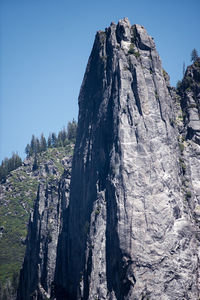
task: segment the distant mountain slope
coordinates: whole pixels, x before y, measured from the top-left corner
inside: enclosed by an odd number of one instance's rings
[[[64,171],[65,167],[68,163],[69,158],[73,152],[73,145],[72,145],[66,149],[64,147],[56,148],[51,148],[37,156],[37,162],[35,166],[34,157],[27,158],[24,162],[22,166],[11,172],[7,178],[5,183],[0,185],[0,265],[0,288],[1,294],[12,293],[12,284],[16,289],[18,276],[24,257],[27,232],[27,226],[31,210],[32,210],[34,201],[36,198],[39,184],[48,185],[54,183],[58,184],[58,182]],[[2,290],[6,290],[3,293]]]

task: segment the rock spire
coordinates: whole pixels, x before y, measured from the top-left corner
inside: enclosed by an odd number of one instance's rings
[[[166,300],[199,299],[200,295],[199,280],[199,249],[200,165],[200,149],[198,138],[199,119],[195,116],[194,124],[191,110],[186,109],[189,120],[183,114],[183,106],[195,101],[188,101],[183,105],[182,95],[187,92],[178,93],[169,86],[169,77],[163,69],[153,39],[147,33],[144,27],[139,25],[131,26],[126,17],[117,24],[112,23],[106,30],[97,32],[80,91],[79,102],[78,132],[73,159],[69,203],[63,214],[63,224],[59,239],[55,270],[54,287],[51,291],[51,297],[58,300],[99,299],[113,300],[140,299]],[[194,135],[185,134],[187,128],[193,128]],[[195,100],[198,106],[194,111],[199,114],[199,101]]]

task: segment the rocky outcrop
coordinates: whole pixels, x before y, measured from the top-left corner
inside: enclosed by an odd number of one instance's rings
[[[200,181],[200,146],[198,141],[199,123],[199,76],[197,64],[188,68],[186,75],[192,78],[191,92],[184,84],[178,93],[169,86],[169,77],[163,69],[153,40],[147,33],[143,26],[137,25],[131,26],[126,17],[117,24],[112,23],[106,30],[97,33],[82,85],[79,98],[79,114],[77,138],[73,158],[69,202],[62,211],[55,210],[59,197],[53,197],[53,215],[46,212],[51,202],[44,192],[44,187],[40,186],[33,219],[30,223],[29,239],[19,293],[23,290],[24,299],[43,299],[43,297],[60,300],[97,299],[115,300],[138,299],[166,300],[199,299],[200,295],[199,261]],[[57,257],[50,255],[51,242],[48,237],[50,219],[53,222],[55,243],[52,244],[57,251]],[[63,192],[70,188],[63,185]],[[189,107],[195,103],[195,107]]]
[[[30,217],[29,226],[29,230],[26,244],[27,244],[25,257],[20,276],[20,282],[17,299],[21,300],[30,299],[49,299],[53,285],[56,261],[58,239],[60,231],[62,228],[62,213],[68,205],[69,190],[71,171],[71,159],[65,160],[65,170],[63,176],[60,180],[54,179],[50,182],[41,182],[38,188],[37,198],[34,205],[34,210]]]
[[[138,25],[131,26],[128,20],[124,19],[106,29],[97,33],[82,85],[79,100],[79,110],[78,131],[73,163],[70,201],[68,209],[68,217],[64,221],[66,230],[62,255],[58,256],[57,264],[62,266],[62,271],[59,267],[56,277],[57,289],[57,299],[195,299],[199,298],[198,275],[199,262],[198,253],[197,227],[192,213],[190,192],[183,187],[184,167],[185,162],[180,144],[179,135],[176,124],[171,121],[176,119],[173,101],[169,93],[168,77],[164,71],[153,40],[142,26]],[[197,160],[194,172],[195,184],[199,185],[199,175],[196,167],[200,167]]]

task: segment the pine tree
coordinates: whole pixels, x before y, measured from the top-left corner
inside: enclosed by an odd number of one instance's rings
[[[65,142],[67,138],[67,133],[66,128],[63,128],[58,134],[57,142],[57,146],[59,147],[63,147],[65,146]]]
[[[25,152],[28,158],[31,154],[30,153],[31,149],[30,144],[27,144],[26,149],[25,147]]]
[[[35,153],[36,147],[36,138],[33,134],[32,137],[30,145],[30,155],[33,155]]]
[[[62,139],[63,145],[64,145],[67,138],[67,132],[66,128],[63,128],[62,133]]]
[[[57,141],[57,146],[59,147],[63,147],[62,137],[61,130],[58,134]]]
[[[36,154],[41,152],[40,142],[38,138],[36,138],[35,141],[35,152]]]
[[[47,147],[47,143],[45,138],[42,132],[40,139],[40,148],[41,152],[44,151],[46,151]]]
[[[13,153],[11,159],[9,160],[11,164],[10,166],[10,170],[13,170],[17,168],[22,165],[22,161],[18,154],[19,153]]]
[[[57,147],[57,138],[55,133],[52,133],[51,138],[52,147],[54,148]]]
[[[3,182],[5,181],[6,177],[9,173],[17,168],[22,165],[22,161],[18,154],[17,153],[13,153],[11,158],[10,159],[6,158],[2,161],[0,168],[0,181]]]
[[[4,167],[3,160],[0,167],[0,182],[4,182],[6,178],[7,173],[6,172],[5,168]]]
[[[47,147],[50,148],[51,148],[52,144],[51,134],[50,133],[48,139],[47,143]]]
[[[194,48],[192,51],[191,56],[191,60],[192,62],[196,62],[198,58],[198,53],[196,49]]]
[[[74,118],[72,122],[68,122],[67,129],[67,136],[68,140],[74,143],[76,138],[77,124],[75,120],[74,121]]]

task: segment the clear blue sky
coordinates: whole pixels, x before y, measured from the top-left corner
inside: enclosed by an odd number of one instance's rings
[[[183,61],[186,65],[190,64],[190,55],[193,48],[197,49],[200,55],[200,19],[199,15],[200,9],[200,0],[169,0],[165,1],[157,0],[103,0],[99,1],[91,0],[87,1],[49,0],[0,0],[0,163],[3,158],[11,156],[12,151],[16,151],[24,158],[24,148],[31,138],[32,133],[39,137],[42,132],[47,136],[51,132],[57,132],[73,118],[77,119],[78,111],[78,95],[88,59],[93,43],[96,31],[100,29],[103,30],[110,25],[111,21],[117,22],[124,17],[128,17],[131,23],[143,25],[154,39],[164,67],[171,77],[171,84],[175,85],[178,80],[182,78]]]

